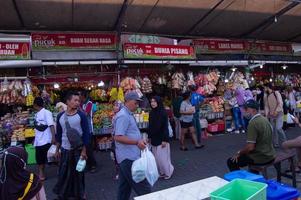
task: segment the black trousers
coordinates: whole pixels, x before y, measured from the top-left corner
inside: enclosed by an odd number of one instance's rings
[[[96,167],[97,164],[95,159],[93,147],[93,139],[91,139],[90,143],[87,148],[86,150],[88,159],[87,160],[87,169],[89,170],[94,167]]]
[[[227,161],[227,165],[230,171],[240,170],[241,167],[245,167],[252,164],[257,165],[264,165],[272,163],[274,160],[274,159],[264,163],[255,163],[253,159],[252,159],[246,155],[243,155],[239,156],[239,157],[237,162],[230,160],[233,158],[229,158]]]
[[[132,188],[136,193],[138,196],[150,193],[151,191],[151,187],[147,180],[146,179],[139,183],[135,183],[132,178],[131,168],[133,163],[133,161],[126,159],[119,164],[119,170],[120,168],[119,175],[118,195],[118,200],[129,200],[130,198]]]

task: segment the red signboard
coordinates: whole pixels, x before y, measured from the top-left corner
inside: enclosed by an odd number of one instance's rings
[[[127,43],[123,45],[124,55],[125,58],[149,59],[195,59],[195,55],[193,47],[189,46],[168,45],[150,44],[141,44],[131,43]]]
[[[30,59],[30,47],[29,42],[0,42],[0,60],[17,60]]]
[[[54,50],[79,50],[77,49],[84,50],[116,50],[116,34],[112,33],[32,33],[32,46],[33,50],[43,51]]]
[[[200,39],[198,40],[194,40],[193,43],[198,54],[206,54],[214,53],[212,54],[225,53],[232,53],[239,54],[237,53],[246,54],[246,53],[253,54],[260,54],[269,55],[273,54],[278,55],[288,55],[292,54],[292,45],[289,43],[274,42],[262,41],[248,41],[238,40],[216,39]]]

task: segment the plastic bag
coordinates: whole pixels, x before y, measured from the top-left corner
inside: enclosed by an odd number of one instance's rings
[[[168,125],[169,137],[172,138],[173,136],[173,130],[171,126],[169,119],[168,121]]]
[[[141,158],[138,159],[133,162],[131,170],[132,174],[132,178],[134,181],[134,182],[138,183],[142,181],[146,178],[146,160],[144,156],[143,158],[143,154],[141,154]]]
[[[146,169],[145,176],[148,181],[152,187],[158,179],[159,177],[159,175],[157,167],[155,158],[151,152],[147,147],[146,149],[142,151],[142,158],[145,159],[146,159]]]
[[[56,153],[56,147],[57,149],[56,145],[51,145],[51,146],[48,151],[47,154],[47,159],[49,163],[53,162],[57,162],[57,159],[55,155]]]

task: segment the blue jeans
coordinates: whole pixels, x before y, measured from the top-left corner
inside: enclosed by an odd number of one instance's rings
[[[129,200],[130,198],[132,188],[135,191],[138,196],[150,193],[151,191],[151,187],[147,180],[145,178],[142,182],[138,183],[135,183],[132,178],[131,168],[133,163],[133,161],[126,159],[119,164],[119,176],[118,195],[118,200]]]
[[[244,128],[245,130],[245,121],[243,119],[242,112],[241,114],[241,109],[238,107],[234,107],[233,110],[233,116],[235,125],[235,129],[238,130],[241,128]]]
[[[198,143],[201,143],[201,129],[200,120],[199,111],[196,111],[193,116],[193,122],[196,133]]]

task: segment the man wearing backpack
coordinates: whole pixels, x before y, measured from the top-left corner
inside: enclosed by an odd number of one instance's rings
[[[50,143],[55,144],[55,133],[54,122],[52,114],[50,111],[44,108],[44,102],[42,98],[40,97],[36,97],[34,101],[34,105],[33,106],[34,108],[37,112],[35,116],[35,137],[34,144],[36,151],[36,159],[39,169],[39,176],[40,180],[44,181],[46,179],[45,174],[45,165],[47,162],[47,153],[51,145],[52,144]]]
[[[87,118],[85,114],[79,110],[80,102],[80,98],[78,93],[73,92],[69,92],[66,97],[67,105],[67,111],[60,113],[57,117],[57,132],[56,136],[57,144],[57,155],[61,157],[59,169],[58,180],[53,192],[57,194],[59,200],[64,200],[70,197],[81,200],[86,198],[85,192],[85,188],[84,171],[82,170],[77,171],[77,164],[79,160],[87,160],[87,155],[86,150],[90,142],[90,131],[88,122]],[[59,154],[59,148],[62,151]]]
[[[282,143],[286,141],[286,136],[283,130],[283,117],[284,113],[283,106],[283,101],[280,92],[276,90],[275,89],[273,85],[269,83],[270,84],[265,84],[265,91],[266,93],[264,97],[265,113],[266,117],[267,117],[272,125],[273,129],[273,139],[274,147],[278,147],[282,145]]]

